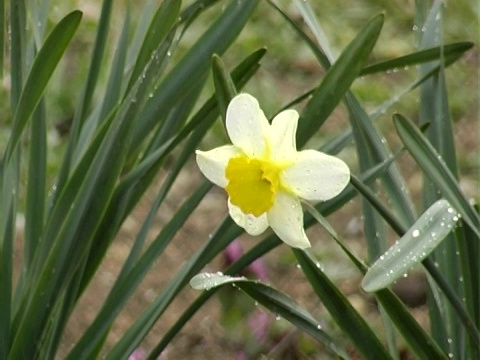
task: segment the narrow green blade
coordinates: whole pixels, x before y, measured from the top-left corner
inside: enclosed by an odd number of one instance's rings
[[[362,29],[341,54],[337,60],[328,70],[323,80],[313,94],[311,99],[306,106],[300,117],[297,134],[297,143],[300,148],[304,146],[307,140],[315,130],[324,122],[341,100],[366,63],[377,40],[383,25],[384,19],[383,14],[379,14],[371,19],[367,25]]]
[[[80,22],[82,15],[80,11],[74,11],[61,20],[50,33],[36,56],[22,92],[20,98],[14,117],[12,132],[5,153],[4,161],[8,162],[13,152],[16,147],[26,125],[45,90],[46,85],[72,38]]]
[[[463,55],[464,53],[472,48],[474,44],[470,42],[459,42],[457,43],[448,44],[441,47],[439,46],[419,51],[390,60],[385,61],[371,65],[363,69],[361,73],[362,76],[380,72],[385,72],[391,70],[400,69],[419,64],[439,60],[442,56],[451,60],[456,59]]]
[[[347,299],[338,289],[318,266],[316,261],[309,256],[306,252],[292,248],[301,268],[311,285],[317,295],[338,325],[350,338],[355,347],[365,358],[386,359],[391,359],[390,355],[384,346],[365,321],[358,313]]]
[[[393,120],[398,133],[403,143],[422,170],[429,179],[441,192],[445,199],[449,201],[452,205],[461,215],[463,219],[477,236],[480,237],[480,218],[471,205],[463,195],[454,176],[444,163],[441,157],[425,137],[413,123],[399,114],[395,114]]]

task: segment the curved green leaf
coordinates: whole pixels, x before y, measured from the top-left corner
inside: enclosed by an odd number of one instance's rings
[[[244,277],[237,277],[226,275],[221,272],[215,273],[201,273],[196,275],[190,279],[189,283],[192,288],[196,290],[209,290],[216,287],[231,283],[236,283],[242,281],[250,281]]]
[[[401,277],[414,266],[418,264],[432,252],[452,230],[459,218],[457,211],[453,209],[448,201],[444,200],[439,200],[423,213],[415,223],[399,241],[394,245],[371,266],[362,281],[362,288],[369,293],[386,287]]]
[[[306,332],[316,340],[325,345],[334,353],[344,359],[349,359],[348,354],[336,344],[330,336],[322,330],[321,325],[304,309],[292,299],[283,293],[267,285],[261,283],[255,280],[249,280],[244,277],[233,277],[219,273],[202,273],[197,275],[190,280],[190,286],[198,290],[206,290],[227,284],[231,284],[243,291],[253,299],[277,315],[284,318],[300,329]]]

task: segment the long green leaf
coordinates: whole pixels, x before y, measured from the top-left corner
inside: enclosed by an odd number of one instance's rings
[[[363,69],[361,73],[362,76],[380,72],[385,72],[390,70],[399,69],[419,64],[439,60],[443,56],[450,59],[456,59],[463,55],[464,53],[472,48],[474,44],[470,42],[460,42],[456,43],[448,44],[441,47],[437,46],[432,48],[419,51],[390,60],[383,61],[369,66]]]
[[[24,257],[24,264],[26,270],[31,263],[44,226],[46,205],[46,187],[47,165],[47,138],[45,105],[42,100],[33,115],[30,140],[31,139],[29,159],[29,166],[26,203],[25,222]]]
[[[323,344],[336,355],[343,359],[350,359],[345,350],[341,349],[329,335],[323,331],[320,324],[304,309],[292,299],[283,293],[269,286],[253,280],[249,280],[243,277],[233,277],[219,273],[202,273],[197,275],[190,280],[190,286],[198,290],[206,290],[227,284],[232,284],[243,291],[253,299],[264,306],[278,316],[282,317]]]
[[[236,95],[237,91],[232,80],[229,75],[227,71],[223,62],[219,56],[215,55],[212,58],[212,73],[216,96],[217,102],[222,119],[225,127],[226,117],[226,111],[229,103],[232,98]]]
[[[391,357],[385,348],[371,329],[346,298],[316,264],[316,263],[306,252],[295,249],[292,249],[301,267],[303,272],[312,286],[313,289],[322,302],[344,333],[348,335],[356,348],[365,358],[390,359]]]
[[[72,38],[80,22],[82,15],[80,11],[74,11],[62,19],[50,33],[36,56],[33,64],[20,97],[19,103],[14,116],[12,132],[4,156],[5,162],[9,161],[16,146],[30,117],[38,103],[45,90],[46,85]]]
[[[39,341],[48,317],[65,286],[74,276],[76,268],[68,265],[70,261],[77,262],[81,260],[89,250],[93,235],[98,225],[101,221],[105,210],[109,202],[128,149],[125,145],[129,143],[131,132],[137,110],[137,102],[127,101],[119,113],[117,121],[109,129],[97,153],[93,156],[87,151],[86,156],[80,162],[72,176],[62,190],[57,202],[52,210],[50,218],[61,219],[57,221],[48,220],[44,236],[48,239],[55,239],[49,253],[45,263],[39,262],[37,271],[32,271],[32,279],[28,297],[23,301],[15,323],[16,335],[12,350],[15,356],[28,358],[34,356],[37,349],[24,347],[22,341],[26,337],[35,341]],[[148,84],[144,85],[140,81],[131,96],[141,100],[148,96]],[[152,63],[148,69],[152,74],[154,81],[156,72],[161,71]]]
[[[178,20],[178,16],[181,5],[181,0],[166,0],[159,6],[152,19],[149,28],[146,32],[145,39],[144,39],[131,74],[130,77],[130,81],[127,89],[131,88],[140,75],[145,66],[150,60],[152,56],[155,56],[155,51],[160,43],[165,39],[173,26]]]
[[[313,129],[317,129],[327,118],[344,96],[347,91],[366,63],[377,40],[383,25],[384,19],[383,14],[379,14],[371,19],[367,25],[359,32],[354,40],[349,44],[336,61],[328,70],[324,78],[313,94],[311,99],[306,106],[300,117],[297,135],[297,142],[300,148],[305,144],[307,139],[311,134]]]
[[[480,336],[472,316],[473,312],[470,310],[470,315],[465,311],[464,306],[458,295],[431,259],[427,258],[421,262],[431,277],[442,291],[455,311],[456,315],[462,322],[465,328],[468,332],[471,340],[473,353],[480,350],[478,346],[480,343]],[[408,229],[403,226],[392,212],[387,208],[383,204],[374,193],[352,175],[351,182],[378,212],[399,236],[403,236],[407,233]],[[387,252],[379,258],[382,259],[387,256],[392,256],[398,252],[398,248],[386,251]],[[421,249],[420,257],[424,258],[425,249]],[[435,231],[430,233],[432,236],[442,235]],[[465,299],[467,303],[473,303],[474,299],[469,301],[467,296]],[[466,256],[465,266],[468,267],[468,256]],[[409,334],[404,335],[405,338],[411,338]],[[469,280],[469,276],[466,276],[464,282]],[[464,240],[460,238],[459,242],[463,244]],[[475,239],[474,243],[478,243]],[[451,211],[454,212],[453,208]],[[403,262],[401,265],[404,266]]]
[[[4,53],[5,45],[4,47],[5,41],[5,5],[4,0],[0,0],[0,50],[0,62],[0,78],[3,78],[3,70],[5,51]]]
[[[10,326],[12,315],[13,256],[13,246],[15,235],[15,216],[17,209],[17,198],[16,194],[19,181],[19,160],[18,153],[13,155],[14,161],[11,161],[6,167],[2,163],[0,175],[1,182],[0,191],[0,210],[0,290],[2,295],[0,299],[0,355],[6,358],[10,347],[11,331]]]
[[[448,201],[444,200],[439,200],[431,206],[428,210],[424,212],[404,236],[372,265],[363,279],[362,284],[363,289],[368,292],[373,292],[388,286],[401,277],[430,254],[453,229],[458,221],[458,213],[453,209]]]
[[[480,218],[471,205],[462,193],[454,176],[441,159],[437,152],[425,137],[414,124],[400,114],[394,114],[393,120],[398,133],[403,143],[429,180],[440,190],[443,195],[461,215],[463,219],[470,227],[473,232],[480,238]]]
[[[70,135],[69,150],[66,155],[66,160],[69,161],[70,152],[76,144],[78,136],[79,136],[87,113],[90,109],[91,103],[95,92],[94,91],[97,84],[108,35],[110,26],[109,25],[111,17],[113,4],[113,0],[104,0],[102,3],[102,8],[100,18],[97,24],[97,28],[96,37],[88,74],[83,91],[81,95],[80,102],[76,109],[73,121]]]

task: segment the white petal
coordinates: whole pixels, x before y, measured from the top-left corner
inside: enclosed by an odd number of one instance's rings
[[[270,137],[272,154],[272,160],[279,162],[293,160],[296,155],[296,133],[299,114],[294,110],[285,110],[280,113],[273,119],[270,133]]]
[[[239,94],[231,100],[228,106],[226,116],[226,128],[232,143],[242,149],[247,156],[255,158],[263,157],[266,147],[265,134],[267,133],[270,126],[263,112],[260,108],[257,100],[249,94]]]
[[[198,150],[196,152],[196,161],[202,173],[213,183],[220,187],[225,188],[228,182],[225,176],[225,169],[229,160],[233,157],[241,153],[241,150],[234,146],[230,145],[225,145],[206,152]]]
[[[277,195],[275,203],[271,210],[269,210],[267,216],[269,224],[280,239],[290,246],[303,249],[311,246],[303,227],[303,212],[299,199],[285,192],[279,191]]]
[[[350,178],[350,172],[348,166],[341,160],[335,157],[313,150],[305,150],[297,153],[297,158],[294,164],[284,170],[281,174],[281,182],[299,197],[307,200],[316,201],[326,201],[338,195],[346,186],[349,182]]]
[[[244,214],[239,207],[232,204],[229,199],[228,203],[228,207],[230,215],[237,225],[245,229],[247,233],[254,236],[259,235],[267,229],[268,225],[267,217],[266,213],[262,214],[258,218],[251,214]]]

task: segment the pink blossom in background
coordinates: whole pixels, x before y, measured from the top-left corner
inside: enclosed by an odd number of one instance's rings
[[[223,253],[225,261],[225,267],[227,267],[240,258],[244,254],[244,250],[239,240],[234,240],[224,249]],[[249,265],[246,269],[247,275],[251,274],[261,280],[267,280],[267,268],[264,263],[262,259],[257,259]]]
[[[257,259],[248,266],[247,269],[259,279],[262,280],[266,280],[267,278],[267,272],[268,274],[267,268],[263,260],[259,258],[260,259]]]
[[[234,240],[224,249],[223,253],[225,260],[226,266],[230,265],[237,260],[243,255],[244,251],[240,241],[236,240]]]
[[[268,315],[265,311],[261,310],[257,310],[252,313],[249,317],[247,322],[249,327],[252,331],[255,337],[259,342],[263,342],[267,338],[269,323]]]
[[[146,351],[141,348],[137,348],[132,352],[128,358],[128,360],[142,360],[146,359],[147,355]]]

